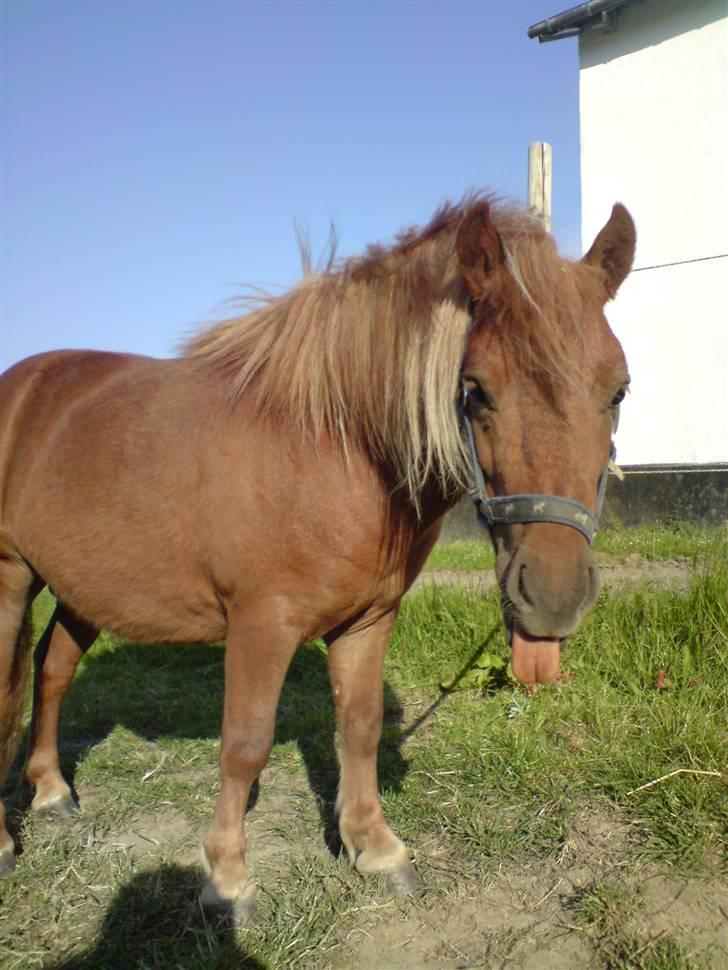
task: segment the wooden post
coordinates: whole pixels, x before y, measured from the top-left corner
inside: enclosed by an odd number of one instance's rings
[[[536,142],[529,145],[528,162],[528,209],[541,219],[547,232],[551,230],[552,161],[552,148],[550,144],[545,142]]]

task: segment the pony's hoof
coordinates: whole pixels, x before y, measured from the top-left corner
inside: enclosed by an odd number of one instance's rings
[[[69,796],[65,795],[53,800],[39,805],[31,805],[32,810],[37,816],[64,822],[70,822],[76,819],[80,812],[79,805]]]
[[[253,919],[257,906],[254,886],[248,888],[236,898],[228,899],[220,896],[209,883],[204,887],[200,897],[200,902],[205,916],[211,920],[223,920],[236,929],[247,927]]]
[[[400,868],[385,874],[388,891],[394,895],[408,895],[420,893],[426,888],[424,882],[413,865],[410,863]]]
[[[7,876],[16,868],[16,860],[13,848],[9,848],[0,852],[0,878]]]

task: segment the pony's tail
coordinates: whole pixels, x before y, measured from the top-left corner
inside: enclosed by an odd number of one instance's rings
[[[0,711],[0,784],[3,783],[14,759],[20,738],[30,677],[32,649],[32,604],[26,610],[16,644],[6,689],[4,710]]]

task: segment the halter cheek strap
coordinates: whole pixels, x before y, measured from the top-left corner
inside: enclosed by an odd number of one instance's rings
[[[590,545],[597,530],[605,497],[608,474],[611,468],[620,478],[622,474],[615,463],[616,450],[612,439],[609,458],[600,477],[598,490],[596,516],[581,502],[565,497],[540,494],[518,494],[496,497],[488,497],[485,479],[476,452],[472,422],[469,414],[467,389],[463,384],[462,424],[470,456],[472,485],[469,495],[475,506],[477,519],[480,525],[489,530],[497,525],[524,524],[545,522],[568,526],[580,532]],[[613,421],[613,433],[617,430],[618,418],[618,408]]]

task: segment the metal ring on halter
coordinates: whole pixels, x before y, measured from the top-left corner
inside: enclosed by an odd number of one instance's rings
[[[616,456],[616,449],[612,440],[609,458],[600,478],[597,496],[596,516],[584,505],[576,500],[565,497],[541,494],[517,494],[490,498],[487,494],[485,478],[477,457],[472,423],[468,410],[469,392],[463,382],[463,395],[461,407],[461,421],[470,455],[473,486],[470,492],[470,497],[476,508],[477,519],[480,525],[489,530],[498,525],[518,523],[526,524],[542,522],[564,525],[575,529],[581,533],[591,545],[598,527],[605,497],[608,474]],[[613,421],[613,434],[617,427],[619,412],[617,408]]]

